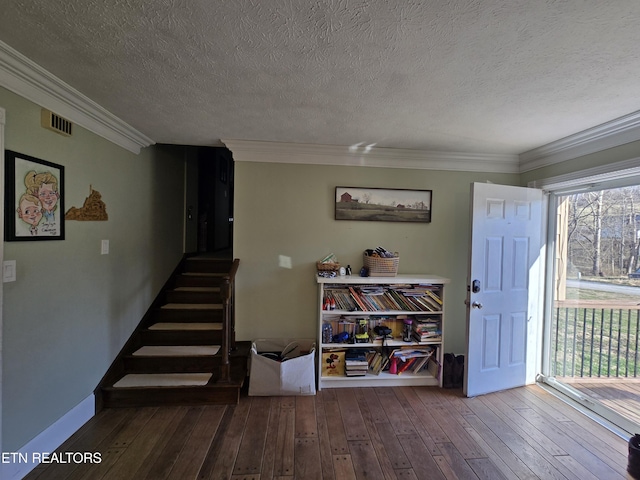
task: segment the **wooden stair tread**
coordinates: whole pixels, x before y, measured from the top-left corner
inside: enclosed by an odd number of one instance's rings
[[[162,306],[161,309],[172,310],[222,310],[223,307],[222,304],[210,304],[206,303],[202,304],[173,303],[169,303]]]
[[[114,363],[100,383],[96,396],[96,409],[111,407],[135,407],[165,405],[238,405],[241,389],[247,377],[247,362],[249,349],[243,342],[236,346],[233,318],[233,297],[223,283],[227,281],[232,289],[238,260],[223,263],[197,259],[193,262],[187,258],[182,260],[149,309]],[[232,302],[227,312],[227,299]]]
[[[222,324],[218,323],[200,322],[191,322],[193,323],[185,322],[160,322],[152,325],[147,328],[150,330],[222,330]]]
[[[177,287],[173,289],[173,291],[186,292],[209,292],[213,293],[216,292],[220,292],[220,287],[198,287],[194,286],[192,287]]]
[[[213,356],[217,354],[220,348],[220,345],[165,345],[146,345],[133,352],[133,356],[150,356],[154,357],[159,356]]]
[[[160,387],[200,386],[207,385],[213,374],[205,372],[203,373],[170,373],[148,374],[128,374],[124,376],[112,386],[115,388]]]
[[[224,273],[214,272],[184,272],[180,275],[187,276],[193,276],[212,277],[223,277],[228,274]]]

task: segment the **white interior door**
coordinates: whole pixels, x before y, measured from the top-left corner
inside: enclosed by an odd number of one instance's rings
[[[543,245],[544,225],[542,219],[543,195],[542,190],[492,184],[474,183],[471,188],[471,240],[468,293],[467,298],[467,347],[464,392],[469,397],[533,383],[540,364],[543,300],[542,277],[544,262]]]

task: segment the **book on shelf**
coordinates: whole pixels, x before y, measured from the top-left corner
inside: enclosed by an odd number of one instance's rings
[[[322,353],[322,376],[344,376],[345,372],[345,350],[330,350]]]
[[[420,372],[425,367],[436,351],[436,349],[429,346],[417,348],[401,348],[393,350],[389,355],[396,363],[396,374],[400,375],[406,372],[415,374]]]
[[[368,367],[367,353],[363,350],[359,349],[348,349],[345,353],[345,365],[348,367],[361,366]]]
[[[436,341],[440,339],[442,335],[440,330],[430,330],[420,331],[412,330],[412,337],[415,341],[420,342]]]
[[[374,357],[369,367],[369,373],[374,375],[378,375],[384,370],[388,367],[389,361],[389,357],[384,352],[380,351]]]
[[[427,364],[427,369],[432,376],[436,378],[440,378],[441,370],[441,365],[440,363],[435,356],[431,356],[428,361]]]
[[[326,288],[325,295],[331,305],[335,305],[337,310],[352,311],[442,311],[442,300],[436,291],[422,286],[418,287],[410,285],[392,285],[382,286],[378,285],[346,286],[333,285]]]
[[[430,356],[418,358],[414,365],[412,369],[412,373],[416,374],[418,373],[425,367],[431,356],[430,354]]]
[[[399,364],[397,370],[397,374],[400,375],[409,369],[416,362],[417,358],[418,357],[413,357],[407,359]]]
[[[401,361],[405,361],[410,358],[422,357],[429,356],[434,352],[434,348],[427,346],[417,348],[404,348],[396,349],[392,351],[391,355],[401,360]]]
[[[368,358],[369,352],[362,349],[348,349],[345,353],[345,375],[350,377],[355,376],[362,376],[366,375],[369,369],[369,360]]]
[[[434,291],[430,290],[426,290],[425,292],[425,296],[426,295],[434,300],[437,304],[441,306],[443,305],[443,301],[442,300]]]
[[[413,330],[418,331],[440,331],[440,321],[422,321],[418,319],[414,319],[412,322],[412,326]]]
[[[439,320],[429,319],[423,320],[415,319],[412,324],[412,337],[416,342],[436,341],[441,339],[442,333]]]
[[[369,373],[374,375],[378,375],[382,371],[383,361],[383,355],[381,351],[375,351],[370,360],[369,365]]]
[[[430,335],[432,334],[424,335],[418,335],[414,333],[413,332],[412,337],[412,338],[415,342],[420,343],[432,342],[436,342],[441,340],[441,335]]]

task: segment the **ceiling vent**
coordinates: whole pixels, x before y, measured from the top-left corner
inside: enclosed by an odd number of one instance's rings
[[[42,109],[41,114],[41,123],[44,128],[48,129],[65,136],[72,136],[72,128],[73,124],[68,120],[46,109]]]

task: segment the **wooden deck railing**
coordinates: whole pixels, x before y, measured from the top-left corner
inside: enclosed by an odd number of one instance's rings
[[[640,304],[633,302],[569,301],[555,302],[552,329],[552,374],[559,377],[582,377],[627,378],[640,377],[639,337],[640,327]]]

